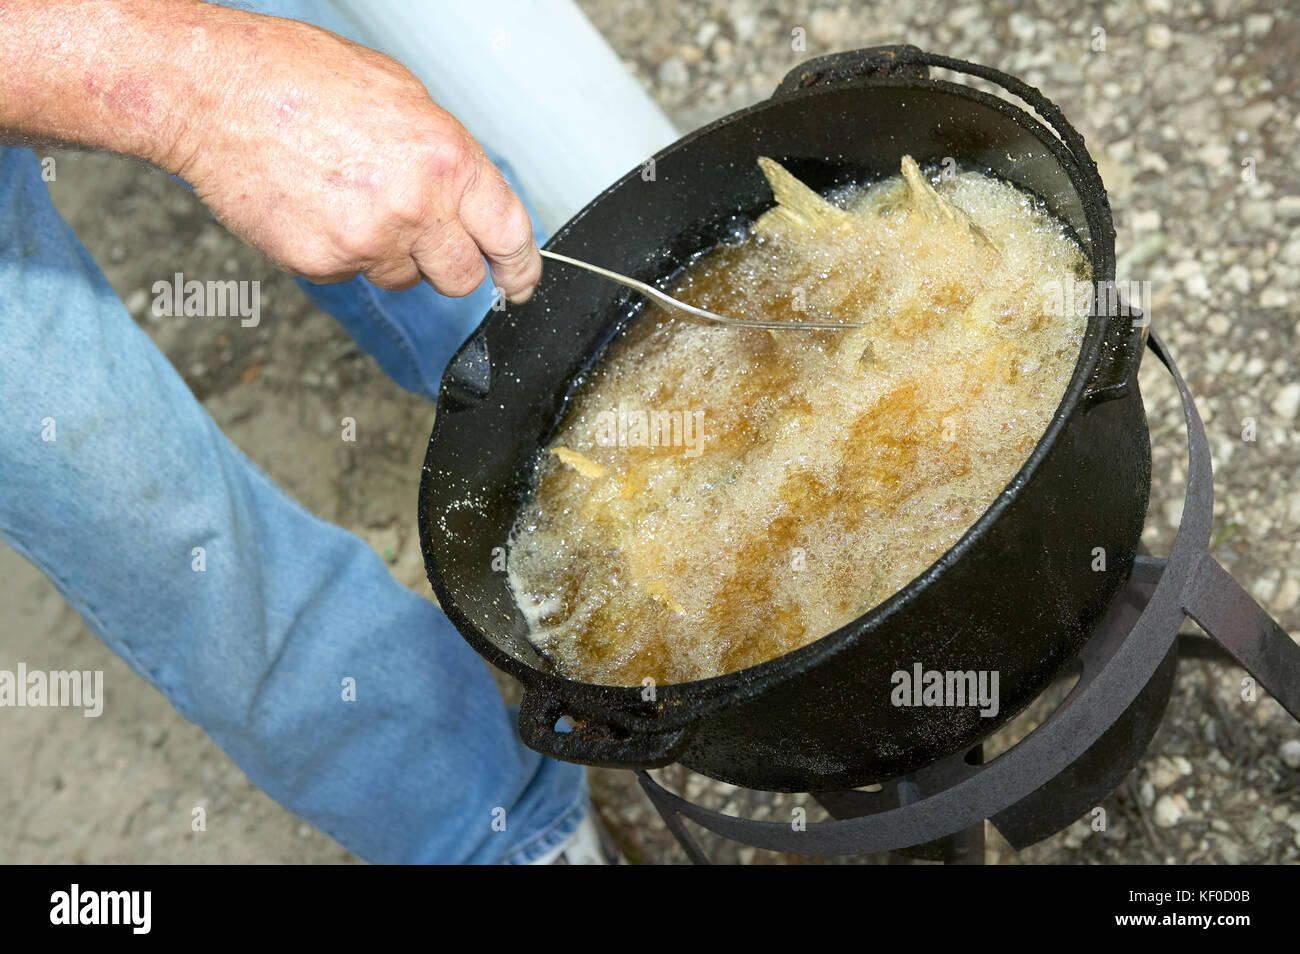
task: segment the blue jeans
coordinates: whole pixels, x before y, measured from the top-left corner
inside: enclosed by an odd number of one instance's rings
[[[53,208],[31,150],[0,150],[0,535],[42,571],[112,650],[206,732],[270,796],[362,858],[372,862],[521,863],[535,859],[567,838],[588,808],[582,769],[541,757],[522,745],[485,665],[433,604],[404,588],[363,540],[306,512],[224,437],[162,353],[134,322],[81,242]],[[445,299],[426,286],[386,293],[358,279],[335,286],[304,286],[404,388],[432,397],[446,359],[488,308],[489,287],[463,300]],[[277,3],[274,11],[295,13],[299,4]],[[346,700],[345,680],[353,680],[355,701]],[[203,547],[203,569],[196,569],[195,547]]]

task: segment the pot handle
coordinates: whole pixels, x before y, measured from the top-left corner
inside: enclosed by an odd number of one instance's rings
[[[572,732],[559,732],[553,727],[564,713],[563,702],[540,690],[526,688],[519,710],[519,731],[524,743],[537,752],[564,761],[609,768],[651,768],[674,763],[691,735],[691,726],[654,732],[627,732],[586,717],[573,717],[575,724]]]
[[[444,372],[441,387],[444,397],[458,407],[467,407],[477,403],[489,394],[492,383],[492,365],[488,349],[485,327],[480,326],[460,347],[449,362]]]
[[[1081,136],[1064,118],[1059,108],[1044,97],[1040,91],[1015,77],[987,66],[924,51],[914,46],[904,45],[872,47],[836,53],[806,61],[788,72],[771,97],[780,98],[803,89],[825,85],[850,84],[868,79],[902,77],[928,80],[930,68],[942,68],[986,81],[1026,103],[1060,140],[1078,165],[1085,185],[1104,196],[1104,188]],[[1105,226],[1110,226],[1108,205]]]
[[[1108,320],[1114,324],[1106,332],[1098,362],[1083,393],[1082,402],[1085,410],[1107,401],[1128,396],[1134,387],[1150,329],[1149,318],[1136,309],[1128,309],[1127,314],[1110,316]]]
[[[824,85],[848,83],[863,79],[886,76],[904,76],[922,79],[930,77],[924,58],[926,54],[918,48],[910,45],[891,45],[839,52],[809,60],[787,73],[773,94],[772,98],[781,98],[799,90]]]

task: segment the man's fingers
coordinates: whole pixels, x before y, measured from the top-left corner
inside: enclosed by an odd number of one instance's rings
[[[414,259],[408,257],[404,259],[380,262],[365,268],[362,272],[371,283],[381,288],[392,290],[403,290],[413,287],[422,280],[422,274]]]
[[[423,236],[417,241],[412,251],[414,262],[421,274],[441,293],[453,297],[462,297],[471,293],[481,284],[486,272],[480,249],[459,222],[453,220],[446,223],[434,233]]]
[[[494,283],[502,289],[508,301],[519,304],[529,300],[540,279],[542,271],[542,260],[532,236],[530,224],[525,242],[513,251],[505,254],[487,255]]]
[[[476,170],[468,182],[459,207],[460,218],[465,229],[489,262],[495,284],[501,288],[508,300],[518,303],[529,298],[541,276],[542,265],[533,236],[531,223],[522,203],[509,187],[498,169],[480,153]]]

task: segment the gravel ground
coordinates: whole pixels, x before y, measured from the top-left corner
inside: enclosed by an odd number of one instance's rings
[[[1294,477],[1300,464],[1300,305],[1300,172],[1297,168],[1300,16],[1256,2],[1110,4],[1083,15],[1029,4],[833,3],[684,0],[579,0],[583,9],[680,128],[688,129],[767,96],[787,71],[804,59],[841,49],[899,41],[995,66],[1025,78],[1060,105],[1097,156],[1116,214],[1120,278],[1151,282],[1153,321],[1180,363],[1206,422],[1216,466],[1215,554],[1289,632],[1300,633],[1300,489]],[[406,584],[427,595],[415,532],[415,488],[433,410],[393,386],[328,317],[313,310],[295,286],[222,230],[185,190],[142,166],[103,156],[64,157],[51,192],[128,305],[235,442],[310,509],[368,538]],[[11,658],[106,671],[107,707],[91,727],[74,711],[8,710],[0,760],[17,769],[0,776],[0,861],[139,862],[348,862],[348,854],[268,801],[209,740],[105,650],[37,572],[0,547],[0,621]],[[1300,729],[1272,700],[1241,701],[1237,670],[1182,661],[1168,714],[1143,765],[1103,804],[1111,822],[1103,833],[1081,823],[1019,854],[990,831],[989,859],[1003,863],[1270,862],[1300,860]],[[213,325],[149,320],[146,290],[160,274],[221,271],[263,280],[262,323],[229,335]],[[1176,393],[1154,361],[1140,377],[1152,426],[1155,479],[1146,544],[1162,554],[1178,519],[1186,465]],[[591,781],[599,810],[632,860],[659,863],[684,860],[627,773],[594,770]],[[707,804],[760,817],[785,818],[797,798],[739,791],[672,767],[661,778]],[[827,859],[793,859],[704,838],[719,859],[766,863],[825,863]],[[368,422],[355,446],[335,440],[334,422],[345,413]],[[189,831],[190,808],[208,806],[208,833]],[[1256,440],[1242,440],[1246,418],[1254,420]]]

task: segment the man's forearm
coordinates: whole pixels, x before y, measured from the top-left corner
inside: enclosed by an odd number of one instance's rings
[[[192,126],[213,98],[222,96],[217,60],[218,35],[251,28],[252,15],[189,0],[0,0],[0,138],[10,141],[57,142],[109,150],[145,159],[173,172],[179,171]]]
[[[319,281],[341,281],[360,272],[384,288],[406,288],[424,278],[444,293],[464,296],[481,284],[485,256],[504,295],[517,302],[528,298],[542,270],[527,211],[466,129],[433,101],[410,71],[389,57],[307,24],[186,0],[0,0],[0,138],[51,140],[134,155],[184,178],[224,223],[286,270]]]

